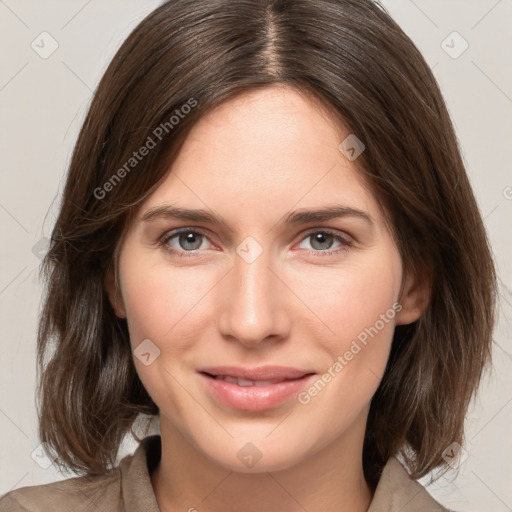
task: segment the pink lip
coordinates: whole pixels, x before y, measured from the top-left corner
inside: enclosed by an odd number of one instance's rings
[[[314,375],[311,371],[304,371],[294,368],[278,366],[266,366],[254,368],[246,368],[230,366],[203,368],[198,370],[201,377],[210,393],[221,403],[235,409],[247,411],[261,411],[277,407],[304,388]],[[217,379],[213,376],[226,376],[253,381],[269,381],[276,380],[277,382],[266,385],[258,385],[240,386],[235,383]]]

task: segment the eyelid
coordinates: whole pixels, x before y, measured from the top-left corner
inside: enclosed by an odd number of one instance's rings
[[[318,233],[319,232],[328,234],[334,237],[339,238],[347,242],[356,242],[356,238],[351,235],[345,231],[335,230],[335,229],[320,227],[312,228],[308,229],[299,236],[301,236],[300,240],[302,241],[305,238],[314,233]]]

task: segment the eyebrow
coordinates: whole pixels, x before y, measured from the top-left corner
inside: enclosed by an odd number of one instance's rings
[[[370,214],[361,210],[341,205],[331,205],[319,209],[305,210],[300,210],[292,212],[285,216],[281,223],[291,225],[305,224],[315,222],[323,222],[337,218],[352,217],[361,219],[373,226],[374,222]],[[203,209],[189,209],[177,207],[170,205],[161,205],[147,209],[141,219],[142,222],[150,222],[159,218],[185,220],[195,222],[209,223],[215,225],[222,225],[228,227],[222,216]]]

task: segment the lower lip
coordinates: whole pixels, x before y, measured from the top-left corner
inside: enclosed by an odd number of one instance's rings
[[[240,386],[236,384],[222,380],[218,380],[203,373],[199,373],[211,393],[217,400],[223,404],[235,409],[247,411],[264,411],[279,406],[301,391],[309,382],[314,376],[312,373],[299,379],[294,379],[274,384],[263,386]]]

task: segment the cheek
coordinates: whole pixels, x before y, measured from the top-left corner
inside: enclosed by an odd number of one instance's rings
[[[363,273],[354,271],[331,283],[337,283],[336,293],[331,296],[324,310],[325,322],[332,326],[335,334],[325,338],[322,342],[323,349],[328,354],[322,376],[299,397],[308,414],[324,418],[329,431],[333,435],[356,419],[369,404],[378,387],[383,375],[388,361],[395,324],[395,318],[401,306],[396,303],[401,275],[399,267],[391,265],[377,266],[373,269]]]
[[[325,386],[320,382],[305,393],[303,403],[315,402],[314,408],[329,402],[347,414],[355,414],[370,401],[377,388],[386,368],[397,315],[401,308],[397,302],[401,281],[401,260],[396,252],[389,250],[367,260],[337,268],[322,269],[322,274],[317,271],[312,275],[303,272],[301,283],[304,301],[318,316],[327,328],[322,330],[323,336],[318,336],[318,322],[312,323],[309,338],[316,341],[316,346],[323,354],[325,378],[328,382]],[[316,395],[324,397],[317,400]]]
[[[329,268],[316,269],[308,272],[302,272],[297,281],[300,288],[296,291],[305,304],[325,326],[326,339],[342,348],[345,343],[356,336],[366,328],[374,325],[377,320],[391,308],[397,299],[400,287],[401,277],[401,270],[400,261],[389,256],[385,258],[375,258],[370,261]],[[389,335],[394,326],[386,324],[386,327],[381,329]]]
[[[191,311],[201,308],[200,300],[209,288],[207,278],[198,268],[185,269],[173,269],[162,263],[151,265],[145,263],[143,255],[138,258],[131,256],[127,256],[120,263],[120,280],[122,284],[122,294],[127,316],[127,320],[132,344],[136,345],[144,338],[163,340],[171,336],[177,339],[178,349],[180,337],[175,334],[181,330],[191,329],[190,318],[192,318]]]
[[[123,300],[126,311],[130,340],[134,356],[134,361],[137,372],[145,388],[160,409],[165,411],[171,403],[174,410],[185,410],[187,406],[187,395],[182,393],[176,382],[182,381],[182,371],[188,366],[187,351],[200,336],[198,317],[203,314],[201,298],[211,286],[206,286],[204,273],[195,270],[171,269],[168,264],[149,264],[143,253],[134,254],[125,254],[120,261],[119,272]],[[151,354],[146,360],[138,355],[145,353]]]

